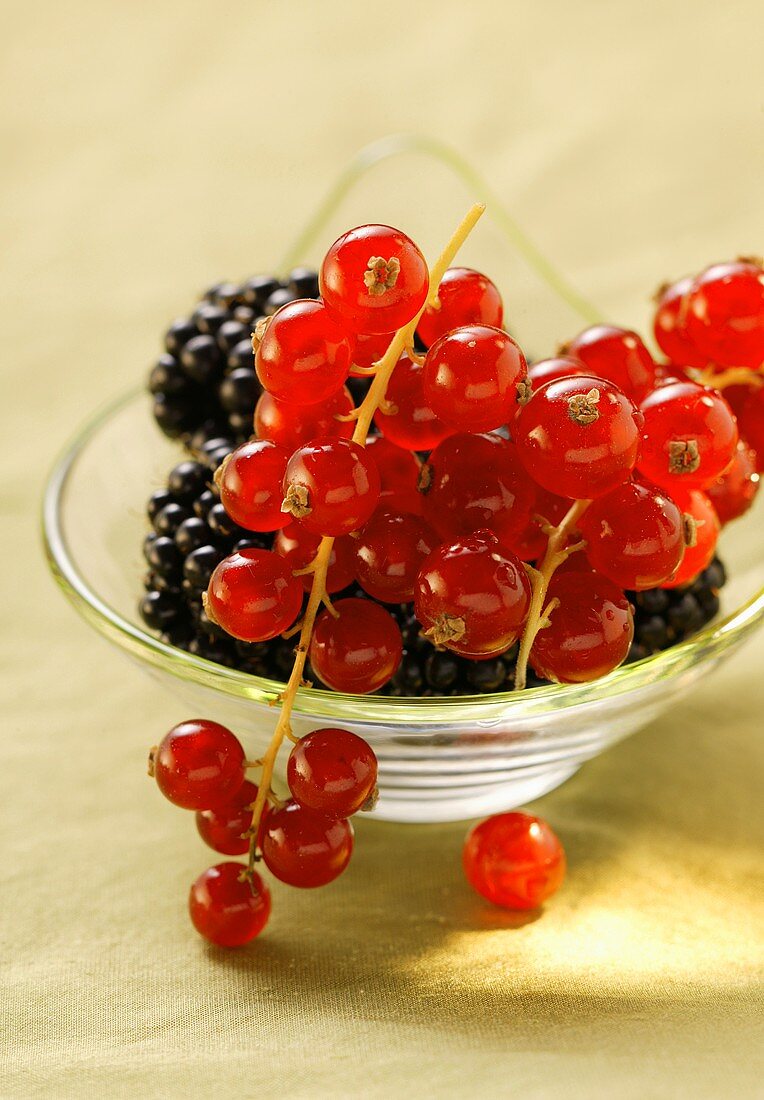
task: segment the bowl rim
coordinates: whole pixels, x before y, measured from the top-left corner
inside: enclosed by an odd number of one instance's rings
[[[727,615],[717,619],[689,639],[651,657],[621,667],[602,679],[583,684],[551,685],[483,695],[427,698],[345,694],[314,688],[301,688],[296,695],[293,713],[309,717],[327,717],[394,725],[450,724],[459,720],[480,727],[515,713],[523,718],[614,698],[679,674],[707,656],[717,656],[754,630],[764,618],[764,587]],[[86,448],[103,426],[145,395],[144,387],[133,387],[89,417],[70,439],[55,462],[45,485],[42,504],[42,535],[48,564],[56,581],[80,615],[108,639],[156,669],[240,699],[271,706],[277,703],[283,683],[222,666],[167,644],[121,614],[99,595],[80,571],[66,540],[63,517],[69,480]]]

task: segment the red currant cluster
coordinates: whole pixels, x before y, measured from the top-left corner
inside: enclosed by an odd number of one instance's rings
[[[347,232],[331,246],[320,269],[320,300],[293,300],[257,324],[253,338],[257,376],[264,391],[255,411],[255,437],[229,454],[214,476],[230,520],[248,531],[275,533],[272,550],[243,546],[216,565],[203,602],[208,621],[247,644],[298,633],[293,670],[282,695],[280,720],[263,760],[260,786],[241,793],[244,754],[235,757],[239,802],[228,806],[237,830],[246,816],[250,863],[243,880],[252,897],[267,898],[253,867],[259,853],[276,876],[295,885],[318,885],[338,875],[351,855],[352,831],[346,819],[369,795],[341,804],[331,795],[327,759],[363,751],[345,747],[349,737],[364,747],[364,777],[371,776],[373,755],[366,744],[345,731],[317,731],[294,748],[287,772],[294,802],[273,808],[272,773],[307,662],[322,683],[337,691],[362,694],[379,690],[395,675],[403,653],[400,626],[385,605],[412,604],[423,634],[434,645],[478,662],[496,658],[519,641],[515,687],[524,688],[528,663],[539,676],[562,683],[589,682],[617,668],[627,656],[634,632],[633,610],[624,592],[684,586],[705,569],[713,555],[721,524],[745,512],[755,494],[763,449],[761,408],[764,352],[764,270],[753,260],[718,266],[660,293],[655,335],[670,361],[658,363],[635,332],[607,325],[590,326],[552,358],[529,366],[517,342],[504,330],[502,298],[490,278],[449,264],[483,209],[474,207],[430,273],[415,242],[390,226],[366,225]],[[192,916],[205,935],[211,888],[204,875],[192,892]],[[208,835],[231,832],[215,805],[193,806],[211,817]],[[346,384],[350,376],[370,378],[368,393],[356,408]],[[565,861],[549,842],[550,893],[561,880]],[[355,580],[369,598],[330,599]],[[239,871],[226,871],[221,898],[239,890]],[[538,823],[533,842],[545,845]],[[471,847],[483,851],[481,832]]]
[[[149,769],[163,794],[177,806],[195,811],[199,835],[214,851],[233,857],[257,850],[269,871],[279,880],[295,887],[311,888],[326,885],[346,868],[353,850],[353,828],[348,818],[360,810],[372,808],[376,797],[377,760],[372,750],[361,737],[342,729],[318,729],[295,743],[286,768],[291,800],[282,803],[270,795],[257,824],[252,823],[259,788],[245,777],[247,768],[260,766],[247,762],[240,742],[230,730],[211,720],[190,720],[173,727],[149,756]],[[200,935],[220,946],[240,946],[256,937],[266,925],[271,909],[270,892],[251,861],[249,867],[229,860],[207,869],[192,885],[188,904],[192,921]]]
[[[633,633],[632,612],[623,591],[686,585],[713,557],[721,522],[743,512],[758,487],[750,439],[739,441],[738,418],[718,390],[687,374],[702,357],[706,371],[745,366],[752,395],[762,345],[762,270],[751,262],[717,266],[691,282],[680,297],[672,287],[661,296],[655,324],[660,343],[674,355],[691,346],[693,354],[677,363],[658,364],[636,333],[610,326],[592,326],[569,343],[559,357],[527,366],[523,352],[504,330],[502,299],[489,278],[466,268],[448,268],[428,304],[428,270],[417,246],[398,230],[370,225],[347,232],[329,250],[320,273],[321,300],[291,301],[262,326],[255,337],[257,373],[265,389],[256,418],[257,437],[235,450],[216,475],[224,507],[236,524],[256,532],[277,531],[273,551],[246,549],[225,559],[214,572],[207,595],[207,615],[236,638],[257,643],[289,630],[302,612],[303,589],[318,586],[325,609],[309,639],[310,661],[317,678],[336,691],[361,693],[379,690],[395,673],[403,651],[399,626],[383,605],[412,602],[423,632],[434,644],[474,660],[496,658],[525,634],[516,683],[523,686],[527,659],[537,674],[563,683],[594,679],[616,668],[627,656]],[[379,384],[358,409],[343,388],[350,373],[369,373]],[[344,598],[332,607],[328,598],[355,580],[375,602]],[[416,354],[410,332],[389,362],[394,336],[413,322],[426,355]],[[322,542],[331,542],[323,578],[317,577]],[[587,552],[552,576],[586,540]],[[380,434],[367,434],[372,419]]]

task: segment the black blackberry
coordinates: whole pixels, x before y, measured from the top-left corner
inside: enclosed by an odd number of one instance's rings
[[[634,608],[635,636],[629,658],[631,662],[664,650],[696,633],[717,615],[720,607],[719,592],[726,582],[726,573],[721,559],[715,558],[689,587],[674,589],[657,589],[627,593]]]
[[[206,290],[189,317],[175,320],[165,334],[163,353],[151,369],[149,383],[155,420],[165,434],[182,440],[198,458],[202,442],[223,435],[230,441],[229,450],[251,436],[254,408],[261,391],[255,372],[251,335],[258,318],[273,313],[282,305],[297,298],[318,298],[318,277],[315,271],[300,266],[289,273],[283,281],[269,275],[254,276],[243,283],[219,282]],[[367,388],[369,380],[360,380]]]

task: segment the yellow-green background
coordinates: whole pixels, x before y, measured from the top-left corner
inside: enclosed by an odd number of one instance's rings
[[[756,641],[682,707],[599,759],[539,805],[569,849],[570,880],[540,918],[527,923],[482,905],[460,879],[461,826],[411,828],[361,823],[353,866],[335,886],[315,895],[275,887],[272,925],[252,949],[230,955],[207,949],[190,930],[184,909],[187,884],[210,861],[188,818],[162,801],[143,775],[145,747],[179,717],[178,705],[77,621],[44,573],[36,529],[37,498],[51,458],[87,412],[142,377],[164,324],[209,280],[267,266],[355,147],[392,130],[424,130],[456,146],[481,168],[532,235],[614,321],[645,322],[648,291],[664,277],[762,247],[762,10],[755,0],[672,2],[401,2],[53,3],[7,5],[0,28],[2,462],[2,728],[0,782],[3,1061],[0,1095],[12,1097],[342,1097],[761,1097],[762,849],[761,648]],[[439,200],[421,170],[401,182],[413,209]],[[444,238],[461,211],[443,210]]]

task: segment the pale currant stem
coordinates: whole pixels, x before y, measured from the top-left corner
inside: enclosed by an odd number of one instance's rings
[[[761,369],[757,370],[745,367],[733,367],[720,372],[716,372],[709,368],[688,371],[695,382],[717,390],[722,390],[728,386],[745,385],[758,387],[764,384],[764,373]]]
[[[373,363],[370,367],[361,367],[354,365],[351,368],[351,372],[357,375],[368,376],[372,376],[376,374],[378,365],[377,363]]]
[[[551,528],[546,550],[538,568],[530,571],[532,593],[530,609],[521,639],[515,674],[515,690],[523,690],[526,686],[528,660],[537,632],[546,625],[549,616],[557,605],[554,600],[545,605],[549,584],[556,569],[573,553],[583,548],[585,544],[583,540],[568,546],[568,541],[571,531],[590,503],[589,499],[574,502],[558,526]]]
[[[411,345],[405,348],[405,353],[412,362],[420,366],[424,365],[425,359],[425,355],[417,353],[414,347],[415,346]]]
[[[277,724],[263,758],[258,794],[252,806],[252,822],[248,832],[250,841],[248,871],[251,878],[257,856],[258,831],[266,800],[274,797],[271,786],[277,756],[285,737],[296,740],[291,729],[290,720],[297,691],[303,684],[303,674],[316,617],[322,605],[330,606],[325,582],[335,537],[327,536],[321,539],[316,556],[312,562],[313,582],[300,629],[294,664],[285,689],[280,698],[281,710]],[[357,422],[352,439],[355,443],[365,447],[370,425],[375,411],[384,400],[388,382],[405,347],[412,344],[418,322],[427,305],[436,295],[442,278],[463,243],[485,210],[485,204],[474,204],[452,236],[430,272],[427,298],[415,317],[394,335],[388,348],[376,366],[376,372],[366,397],[356,412]]]

